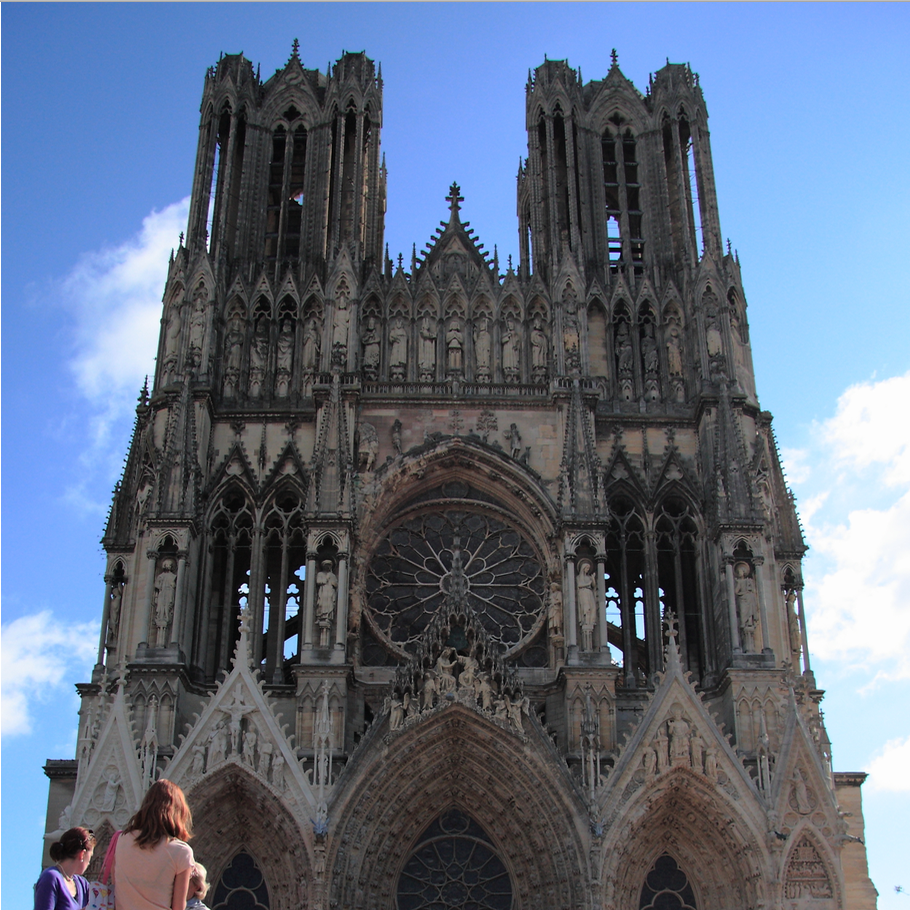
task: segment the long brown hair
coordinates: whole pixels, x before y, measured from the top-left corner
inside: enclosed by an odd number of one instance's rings
[[[60,840],[51,844],[49,851],[51,859],[57,862],[72,858],[83,850],[92,850],[95,846],[96,840],[92,831],[83,827],[74,827],[69,829],[61,836]]]
[[[186,841],[192,837],[192,816],[183,791],[169,780],[161,779],[152,784],[145,796],[140,809],[132,816],[123,830],[124,833],[136,832],[135,842],[140,847],[153,847],[164,838],[172,837]]]

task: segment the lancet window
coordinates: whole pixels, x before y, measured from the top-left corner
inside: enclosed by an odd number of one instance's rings
[[[210,159],[211,165],[205,226],[207,247],[211,252],[218,245],[223,245],[230,255],[236,239],[237,222],[240,199],[240,188],[246,141],[246,123],[243,111],[235,116],[226,105],[219,117]]]
[[[276,126],[272,134],[271,154],[268,185],[265,241],[266,245],[266,257],[268,261],[295,259],[299,257],[305,198],[305,178],[308,134],[304,126],[299,121],[301,115],[292,106],[283,115],[286,122]]]
[[[636,140],[630,129],[622,130],[623,119],[617,113],[610,118],[614,126],[604,129],[601,141],[608,260],[612,271],[618,271],[622,262],[633,261],[638,273],[644,260],[643,219]]]
[[[705,629],[700,609],[698,532],[697,525],[690,506],[680,498],[669,498],[662,504],[655,523],[659,582],[663,611],[671,610],[678,620],[678,642],[683,663],[697,678],[705,671],[704,661],[706,652],[704,642]]]

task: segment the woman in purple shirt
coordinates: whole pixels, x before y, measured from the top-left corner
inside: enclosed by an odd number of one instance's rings
[[[44,870],[35,886],[35,910],[83,910],[88,901],[88,884],[83,875],[90,862],[96,841],[92,832],[82,827],[75,827],[66,831],[61,838],[50,846],[50,856],[55,864]]]

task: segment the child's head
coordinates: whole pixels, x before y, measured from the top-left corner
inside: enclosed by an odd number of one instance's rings
[[[189,895],[204,899],[208,890],[207,873],[205,867],[201,864],[196,862],[191,872],[190,882],[188,890]]]

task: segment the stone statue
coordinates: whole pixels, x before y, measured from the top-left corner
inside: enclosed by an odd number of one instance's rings
[[[361,337],[363,348],[363,368],[366,378],[373,380],[378,379],[380,360],[380,334],[377,320],[375,316],[367,316]]]
[[[359,428],[359,442],[358,451],[359,467],[366,472],[370,472],[374,469],[379,446],[379,441],[378,434],[374,426],[367,422],[362,422]]]
[[[273,749],[272,743],[266,740],[260,743],[257,770],[262,777],[267,780],[269,779],[269,773],[272,759]]]
[[[225,760],[227,751],[228,732],[224,722],[219,722],[212,730],[209,737],[209,747],[208,764],[209,768]]]
[[[252,769],[255,765],[255,752],[258,737],[254,729],[250,728],[243,734],[243,744],[242,755],[244,763]]]
[[[310,318],[306,324],[304,336],[302,358],[302,366],[305,373],[313,373],[317,368],[320,344],[320,329],[316,318]]]
[[[488,712],[492,710],[495,691],[488,673],[482,673],[479,678],[476,690],[483,710]]]
[[[593,632],[597,619],[596,579],[592,572],[592,565],[590,561],[584,560],[578,565],[576,584],[578,613],[583,635],[583,644],[584,650],[593,650]]]
[[[169,385],[176,377],[176,366],[179,353],[180,339],[182,328],[182,321],[179,307],[172,302],[165,332],[165,336],[162,377],[162,385]]]
[[[317,590],[316,609],[317,624],[322,631],[320,646],[327,647],[329,643],[329,635],[334,618],[337,598],[338,580],[333,564],[330,560],[324,560],[321,564],[321,568],[316,577]]]
[[[621,322],[617,324],[615,344],[617,364],[617,369],[620,377],[631,376],[633,363],[633,355],[631,337],[628,323]]]
[[[230,318],[225,339],[223,394],[227,397],[234,397],[237,393],[239,385],[244,338],[244,327],[242,315],[235,311]]]
[[[711,742],[707,748],[705,754],[705,775],[712,781],[717,781],[718,777],[717,756],[717,747]]]
[[[122,605],[123,585],[118,582],[112,584],[109,608],[107,639],[107,647],[115,647],[118,633]]]
[[[477,379],[482,382],[489,381],[491,374],[491,360],[492,338],[490,331],[490,320],[486,314],[480,316],[475,326],[474,337],[474,347]]]
[[[244,704],[240,689],[235,689],[232,702],[226,707],[220,710],[229,715],[230,719],[229,727],[231,742],[232,753],[237,754],[239,750],[242,718],[247,714],[256,710],[254,706]]]
[[[461,373],[463,369],[463,356],[464,338],[460,322],[456,318],[450,322],[446,335],[447,361],[447,371]]]
[[[646,778],[652,778],[656,775],[657,755],[653,748],[648,748],[645,752],[643,758],[643,768]]]
[[[402,424],[400,420],[396,419],[393,424],[391,429],[392,441],[397,456],[402,455]]]
[[[541,317],[538,313],[534,318],[530,337],[531,349],[532,374],[536,382],[545,378],[547,370],[549,351],[548,340],[543,328]]]
[[[756,648],[755,633],[757,626],[757,620],[754,614],[746,618],[743,622],[741,628],[743,649],[745,653],[756,653]]]
[[[269,340],[268,334],[269,330],[267,317],[260,315],[257,319],[250,350],[249,387],[249,395],[254,398],[260,397],[262,390],[268,360]]]
[[[392,731],[399,729],[403,723],[404,717],[404,705],[402,701],[393,697],[390,708],[390,719],[389,726]]]
[[[548,614],[549,626],[551,634],[561,636],[563,631],[563,602],[561,585],[557,579],[550,582],[550,590]]]
[[[661,724],[656,735],[654,745],[657,756],[658,771],[662,773],[667,770],[669,766],[668,737],[663,725]]]
[[[433,381],[436,361],[436,332],[433,320],[430,316],[423,316],[420,321],[419,335],[420,340],[418,363],[420,381]]]
[[[469,655],[463,655],[459,657],[459,662],[462,668],[458,678],[458,687],[473,690],[479,669],[479,665],[477,661]]]
[[[668,370],[670,375],[675,377],[682,376],[683,371],[681,342],[679,325],[672,323],[669,328],[666,345],[668,362]]]
[[[789,644],[791,652],[798,655],[801,650],[801,638],[799,621],[796,608],[797,598],[797,594],[795,590],[789,590],[786,595],[787,615]]]
[[[162,567],[155,581],[155,609],[156,647],[166,647],[169,627],[173,617],[176,592],[176,579],[174,561],[170,558],[165,558],[162,562]]]
[[[717,311],[713,307],[708,309],[707,314],[707,328],[706,333],[708,354],[711,359],[721,356],[723,350],[721,333],[719,328]]]
[[[454,672],[457,665],[458,659],[454,648],[448,647],[443,650],[436,661],[437,686],[440,697],[455,691],[457,683]]]
[[[698,733],[694,732],[691,737],[690,743],[691,751],[691,761],[693,769],[699,773],[703,773],[704,768],[703,764],[704,758],[704,742]]]
[[[422,701],[422,706],[424,710],[428,710],[434,706],[437,693],[437,688],[436,679],[432,672],[428,671],[424,675],[421,689]]]
[[[281,327],[277,344],[277,355],[275,393],[279,397],[288,397],[292,371],[294,338],[294,327],[293,320],[287,316],[282,321]]]
[[[406,373],[408,346],[407,328],[403,317],[399,315],[394,319],[389,333],[390,355],[389,359],[390,369],[390,376],[393,380],[400,381],[405,379]]]
[[[748,563],[740,561],[735,564],[734,571],[735,580],[734,585],[734,591],[737,609],[743,629],[749,619],[754,619],[757,608],[757,600],[755,590],[755,583],[751,573],[751,568]],[[754,633],[753,635],[753,649],[754,647]]]
[[[654,326],[649,322],[645,322],[643,328],[643,333],[641,341],[641,353],[645,374],[657,374],[659,369],[659,365],[657,345],[654,335]]]
[[[193,778],[197,778],[203,775],[205,770],[205,745],[202,743],[198,743],[192,748],[193,760],[190,775]]]
[[[102,812],[110,813],[115,810],[117,796],[120,788],[120,779],[115,771],[112,776],[106,781],[102,803]]]
[[[281,793],[285,788],[285,780],[284,776],[285,760],[282,753],[279,751],[274,754],[272,761],[271,779],[273,784]]]
[[[503,331],[502,338],[502,353],[503,373],[506,381],[511,383],[518,382],[520,378],[520,334],[515,318],[510,316]]]
[[[522,439],[516,423],[512,423],[509,430],[504,434],[509,441],[510,449],[511,458],[519,459],[521,455],[521,449]]]
[[[204,289],[200,288],[194,298],[194,307],[190,325],[189,357],[194,366],[198,366],[201,362],[204,348],[207,323],[207,316],[206,295]]]
[[[347,288],[343,286],[338,289],[336,297],[332,337],[332,364],[344,365],[346,357],[350,320],[350,311],[348,307],[348,299]]]
[[[672,764],[684,764],[688,766],[690,759],[690,724],[683,719],[680,706],[674,706],[668,726],[670,741],[670,755]]]

